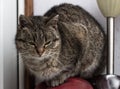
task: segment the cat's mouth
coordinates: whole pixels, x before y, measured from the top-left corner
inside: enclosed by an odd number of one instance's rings
[[[27,60],[32,60],[30,61],[35,60],[40,60],[38,61],[49,60],[50,59],[52,55],[41,55],[43,56],[35,55],[31,55],[27,54],[29,55],[24,54],[20,54],[23,59],[24,61],[24,59]]]

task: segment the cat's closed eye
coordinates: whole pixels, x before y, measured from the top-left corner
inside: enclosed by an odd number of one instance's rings
[[[44,46],[45,46],[45,48],[52,44],[52,41],[47,41]]]
[[[27,43],[25,44],[35,46],[34,42],[30,41],[28,41],[21,39],[17,39],[18,42]]]
[[[59,39],[53,39],[55,40],[47,41],[44,46],[45,48],[50,47],[54,47]]]
[[[35,47],[35,44],[31,42],[27,42],[27,44],[26,42],[27,46]]]

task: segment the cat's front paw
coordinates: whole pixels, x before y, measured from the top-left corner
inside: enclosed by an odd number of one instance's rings
[[[64,83],[66,79],[66,77],[61,77],[63,78],[55,78],[46,82],[47,85],[51,87],[55,87],[60,85]]]
[[[47,86],[54,87],[61,85],[60,84],[58,80],[51,80],[46,82]]]

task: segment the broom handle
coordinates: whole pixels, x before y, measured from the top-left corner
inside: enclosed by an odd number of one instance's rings
[[[115,28],[114,30],[115,26],[114,24],[116,23],[114,22],[115,18],[113,17],[107,17],[107,32],[108,36],[107,34],[108,38],[107,36],[108,42],[108,57],[107,64],[108,62],[107,67],[107,74],[114,74],[114,34],[115,30],[114,32]]]

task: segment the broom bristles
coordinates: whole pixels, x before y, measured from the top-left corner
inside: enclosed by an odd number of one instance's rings
[[[115,17],[119,15],[120,13],[120,0],[97,0],[98,5],[101,11],[105,17]]]

